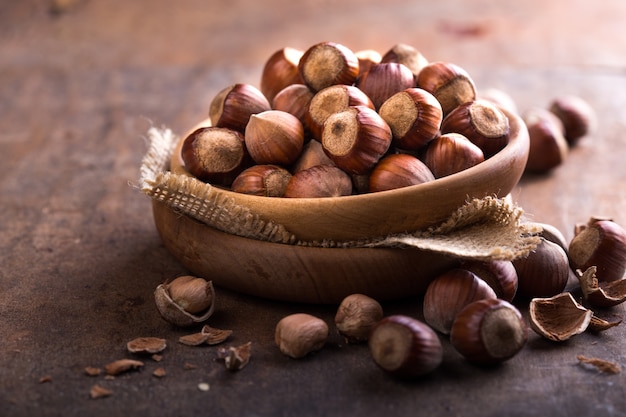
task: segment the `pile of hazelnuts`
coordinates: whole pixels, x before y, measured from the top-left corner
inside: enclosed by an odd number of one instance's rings
[[[209,113],[211,126],[198,128],[182,140],[181,155],[185,167],[192,175],[208,183],[237,192],[270,197],[331,197],[382,191],[424,183],[471,167],[496,154],[508,144],[510,127],[507,115],[495,101],[478,98],[473,80],[463,68],[448,62],[428,62],[418,50],[409,45],[398,44],[382,55],[372,51],[353,51],[338,42],[320,42],[303,51],[285,47],[272,54],[263,67],[260,88],[242,83],[232,85],[220,91],[211,102]]]

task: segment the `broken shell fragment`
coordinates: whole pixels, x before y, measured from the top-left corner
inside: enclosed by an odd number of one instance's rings
[[[588,329],[593,332],[601,332],[618,325],[623,321],[621,319],[609,321],[601,318],[592,313],[592,316],[589,324]]]
[[[170,287],[176,280],[169,283],[165,283],[158,286],[155,291],[154,295],[157,308],[162,317],[167,321],[179,327],[189,327],[195,324],[204,322],[213,314],[215,303],[215,293],[212,281],[206,281],[204,293],[211,300],[206,309],[197,313],[192,313],[188,311],[180,304],[173,299],[170,293]],[[178,279],[184,278],[180,276]]]
[[[233,332],[232,330],[224,330],[215,328],[205,325],[200,332],[179,337],[179,342],[186,345],[191,346],[198,346],[204,344],[211,345],[215,345],[224,342],[227,338],[231,336]]]
[[[564,292],[549,298],[534,298],[530,301],[529,314],[530,327],[539,335],[553,341],[564,341],[572,337],[585,331],[589,325],[593,313],[577,302],[569,292]]]
[[[104,369],[107,374],[114,376],[128,371],[133,370],[140,368],[144,366],[144,362],[136,360],[128,359],[121,359],[112,362],[104,366]]]
[[[239,346],[231,346],[226,348],[222,348],[218,350],[218,359],[224,360],[226,368],[230,371],[237,371],[243,369],[248,363],[250,359],[251,355],[251,349],[252,341],[247,343]]]
[[[165,339],[153,337],[140,337],[132,340],[127,343],[127,350],[132,353],[148,353],[152,354],[161,352],[166,348],[167,344]]]
[[[592,307],[611,307],[623,303],[626,299],[626,277],[616,281],[604,282],[599,283],[596,276],[597,266],[591,266],[583,272],[579,270],[576,271],[584,298]]]

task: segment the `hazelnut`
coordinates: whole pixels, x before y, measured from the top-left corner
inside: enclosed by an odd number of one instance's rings
[[[383,55],[381,59],[382,63],[393,62],[402,64],[409,68],[416,78],[419,73],[429,62],[416,48],[410,45],[402,43],[396,44]]]
[[[459,312],[467,305],[474,301],[489,298],[498,298],[493,289],[484,281],[468,270],[456,268],[439,275],[427,287],[423,302],[423,311],[425,322],[438,331],[444,334],[449,334],[453,322]]]
[[[235,177],[249,165],[250,159],[244,141],[243,135],[237,131],[231,129],[214,127],[204,127],[194,131],[185,138],[181,148],[181,158],[185,167],[192,175],[201,180],[215,185],[230,186]]]
[[[212,315],[215,305],[215,292],[211,281],[207,281],[201,278],[190,276],[181,276],[168,283],[167,282],[158,286],[155,291],[155,300],[158,311],[165,320],[180,327],[187,327],[205,321]]]
[[[212,126],[221,127],[232,129],[243,133],[249,120],[251,115],[272,109],[268,100],[256,87],[249,84],[238,83],[225,88],[218,93],[211,102],[210,107],[209,114]]]
[[[302,123],[305,130],[305,137],[308,133],[306,127],[306,116],[308,112],[310,102],[314,95],[312,91],[305,84],[292,84],[277,93],[273,100],[272,104],[273,110],[280,110],[292,114]]]
[[[531,328],[539,335],[550,340],[559,342],[567,340],[572,337],[585,331],[590,323],[592,315],[592,311],[587,309],[578,303],[569,292],[564,292],[548,298],[533,298],[530,303],[529,308],[529,320]]]
[[[330,115],[347,109],[352,106],[365,106],[374,109],[374,105],[368,96],[362,91],[354,86],[338,84],[323,89],[317,92],[312,98],[307,112],[305,116],[305,123],[311,132],[314,138],[321,140],[323,126],[326,120]]]
[[[528,336],[527,326],[519,310],[509,302],[499,299],[483,299],[471,303],[459,312],[452,326],[450,333],[450,340],[453,347],[469,361],[480,364],[494,364],[503,362],[513,357],[525,346]]]
[[[362,294],[353,294],[344,298],[339,306],[335,316],[335,324],[339,333],[343,336],[350,342],[355,343],[367,341],[370,333],[374,325],[383,318],[383,309],[379,302],[369,296]]]
[[[272,102],[279,91],[292,84],[298,84],[303,82],[298,70],[299,61],[303,54],[303,51],[290,47],[285,47],[278,50],[271,55],[266,62],[262,71],[260,85],[260,90],[270,103]]]
[[[300,155],[304,142],[304,132],[302,123],[293,114],[278,110],[268,110],[251,116],[245,131],[245,145],[252,159],[258,164],[274,164],[286,166],[292,164]]]
[[[568,254],[568,243],[565,237],[561,231],[553,225],[545,223],[538,222],[534,223],[541,228],[540,236],[547,240],[557,244]]]
[[[281,319],[278,323],[275,330],[275,342],[281,352],[282,353],[295,359],[302,358],[312,352],[320,350],[326,343],[329,331],[327,324],[320,318],[304,313],[295,313],[287,316]]]
[[[392,135],[390,128],[377,112],[368,107],[362,106],[355,106],[331,115],[325,121],[321,140],[324,150],[330,158],[338,167],[351,174],[364,174],[371,170],[374,166],[387,151],[391,145]]]
[[[384,157],[378,162],[369,175],[369,188],[370,192],[376,192],[405,187],[420,184],[434,180],[435,178],[427,166],[420,160],[416,157],[409,154],[397,153],[399,154],[390,154]]]
[[[613,281],[598,282],[596,275],[597,269],[594,265],[582,272],[578,269],[577,274],[583,295],[584,299],[593,307],[611,307],[623,303],[626,299],[626,278],[620,279]]]
[[[535,108],[528,112],[524,116],[524,121],[527,127],[529,135],[529,154],[527,163],[525,169],[529,172],[544,173],[556,168],[564,162],[569,152],[569,146],[563,134],[563,127],[561,122],[554,114],[547,110],[539,108]]]
[[[355,52],[359,62],[359,76],[367,72],[372,65],[380,63],[382,58],[381,54],[377,51],[372,49],[367,49],[361,50]]]
[[[563,249],[558,245],[541,237],[540,242],[534,251],[531,252],[525,257],[518,258],[512,261],[518,276],[518,290],[517,292],[520,296],[529,298],[536,297],[550,297],[562,292],[567,284],[570,274],[570,269],[567,255]]]
[[[416,150],[426,145],[438,136],[443,116],[441,106],[435,97],[427,91],[417,88],[409,88],[393,95],[380,106],[379,113],[390,127],[393,135],[393,142],[397,147],[407,150]]]
[[[454,109],[461,104],[476,100],[476,90],[474,82],[466,71],[458,65],[451,63],[438,61],[429,63],[421,70],[417,77],[417,87],[424,89],[434,95],[440,103],[443,111],[444,117]]]
[[[424,162],[428,167],[436,178],[441,178],[464,170],[470,168],[483,162],[485,158],[482,150],[468,139],[464,136],[458,133],[448,133],[439,136],[429,143],[424,153]]]
[[[498,108],[493,104],[485,100],[474,100],[460,105],[450,112],[443,120],[441,126],[441,133],[459,133],[466,137],[480,148],[483,152],[485,158],[489,158],[505,147],[509,139],[510,127],[508,117]]]
[[[592,217],[584,228],[577,233],[569,244],[569,259],[574,270],[578,269],[585,270],[592,266],[597,266],[597,278],[600,282],[617,280],[623,278],[626,270],[626,231],[622,226],[611,220]]]
[[[492,260],[488,261],[474,260],[470,260],[462,263],[462,268],[470,271],[487,283],[494,291],[499,298],[509,302],[512,302],[516,294],[518,286],[518,279],[517,272],[512,262],[504,260]]]
[[[334,163],[324,151],[321,143],[316,140],[310,140],[305,144],[302,152],[299,158],[292,166],[291,171],[294,173],[310,168],[317,165],[329,165],[334,166]]]
[[[565,137],[570,146],[574,146],[583,137],[591,132],[596,126],[597,118],[594,110],[587,101],[580,97],[571,95],[555,98],[549,105],[549,110],[555,114],[561,121],[563,125]]]
[[[337,167],[328,165],[317,165],[310,168],[294,173],[287,185],[283,196],[287,198],[310,198],[333,197],[343,196],[352,194],[352,181],[349,175]]]
[[[388,62],[372,65],[367,72],[361,75],[357,80],[355,85],[369,97],[374,105],[375,109],[379,109],[382,104],[390,97],[395,94],[408,88],[415,87],[415,79],[413,74],[409,68],[402,64],[393,62]]]
[[[402,315],[393,315],[384,318],[377,323],[372,330],[368,343],[370,352],[375,363],[383,370],[395,376],[403,378],[414,378],[433,372],[443,361],[443,349],[438,336],[431,328],[424,323],[411,317]]]
[[[255,165],[245,170],[236,177],[232,184],[231,189],[235,192],[253,195],[269,197],[283,197],[288,182],[291,178],[291,173],[282,167],[275,165]]]
[[[306,50],[300,59],[298,69],[303,82],[311,89],[316,92],[332,85],[339,84],[343,84],[350,85],[354,83],[359,73],[359,60],[352,50],[342,44],[331,42],[322,42],[312,46]]]

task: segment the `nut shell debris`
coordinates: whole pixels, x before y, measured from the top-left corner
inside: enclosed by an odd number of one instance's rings
[[[561,342],[585,331],[589,325],[593,312],[589,310],[577,302],[569,292],[565,292],[548,298],[533,298],[530,303],[529,312],[529,319],[531,328],[538,334],[552,341]]]

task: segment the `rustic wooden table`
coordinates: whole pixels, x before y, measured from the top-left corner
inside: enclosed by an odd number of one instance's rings
[[[229,373],[215,358],[215,348],[190,348],[175,342],[185,331],[170,327],[156,312],[151,294],[158,283],[187,272],[162,246],[153,223],[149,199],[135,188],[141,159],[147,148],[145,133],[150,126],[168,126],[179,133],[204,116],[215,92],[236,81],[257,84],[263,63],[272,52],[285,45],[303,49],[321,40],[334,40],[356,49],[374,48],[382,52],[398,41],[413,44],[432,60],[448,60],[467,68],[479,86],[502,88],[511,94],[521,110],[544,105],[559,94],[577,94],[587,99],[600,115],[598,129],[573,150],[565,164],[548,176],[525,177],[511,195],[532,218],[558,226],[570,240],[574,225],[595,214],[608,215],[626,226],[626,143],[622,129],[626,128],[626,37],[621,36],[626,7],[622,0],[588,1],[465,2],[458,0],[427,1],[288,0],[254,1],[78,0],[28,0],[0,5],[0,258],[0,415],[173,415],[375,415],[592,416],[626,416],[625,374],[609,375],[580,367],[575,356],[584,354],[626,365],[626,327],[619,326],[599,335],[584,334],[557,346],[531,332],[526,349],[503,366],[485,369],[468,364],[445,343],[444,365],[431,375],[414,382],[402,382],[386,376],[373,364],[366,346],[347,346],[334,334],[324,350],[301,361],[281,356],[273,342],[273,328],[281,316],[298,311],[314,313],[331,323],[336,306],[314,306],[272,302],[218,289],[219,305],[211,324],[235,330],[231,343],[253,342],[253,360],[241,372]],[[159,336],[170,342],[161,363],[147,359],[144,369],[112,379],[85,376],[83,369],[127,356],[125,342],[139,336]],[[386,312],[420,315],[419,298],[383,304]],[[95,383],[114,391],[112,396],[97,400],[88,397]],[[157,367],[164,367],[168,375],[160,379],[151,375]],[[203,381],[211,386],[207,392],[197,388]],[[624,316],[619,306],[612,313]]]

